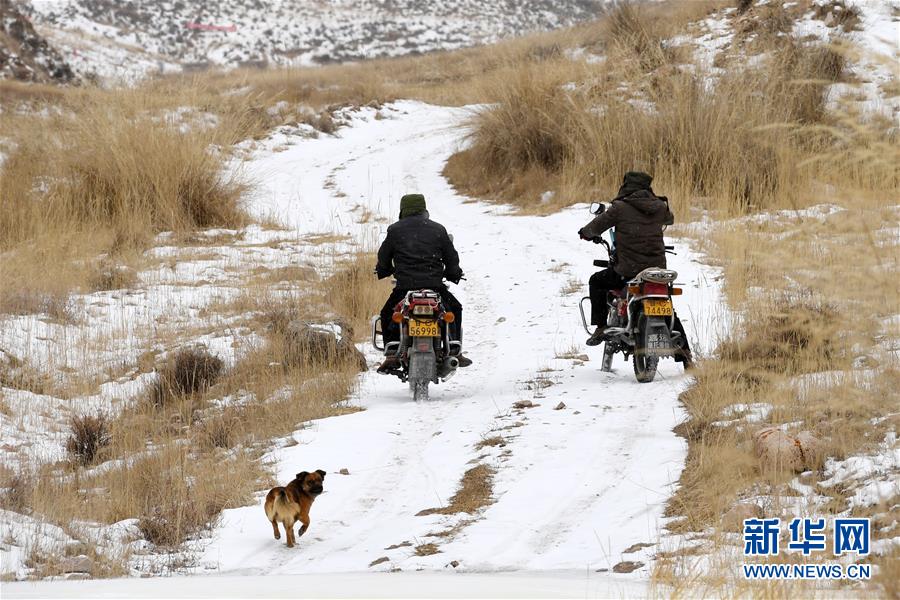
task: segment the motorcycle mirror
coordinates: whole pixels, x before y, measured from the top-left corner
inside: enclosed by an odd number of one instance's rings
[[[593,202],[590,206],[590,213],[597,215],[602,214],[605,210],[607,206],[603,203],[597,202]]]

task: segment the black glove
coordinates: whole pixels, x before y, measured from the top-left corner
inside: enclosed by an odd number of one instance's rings
[[[463,278],[463,271],[460,269],[453,273],[449,273],[445,274],[446,279],[451,282],[458,285]]]
[[[587,236],[586,236],[584,232],[585,228],[584,227],[580,229],[579,228],[578,234],[581,240],[589,240],[593,239]]]

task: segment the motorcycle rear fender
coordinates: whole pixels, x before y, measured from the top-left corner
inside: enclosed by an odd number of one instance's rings
[[[672,340],[669,326],[666,318],[656,317],[647,317],[645,322],[647,346],[645,349],[646,354],[653,356],[673,356],[675,348]]]
[[[412,343],[408,350],[409,367],[408,372],[408,376],[410,380],[419,380],[436,381],[436,356],[433,343],[433,338],[429,337],[417,337],[412,339]],[[420,343],[424,346],[427,342],[428,350],[419,350]]]

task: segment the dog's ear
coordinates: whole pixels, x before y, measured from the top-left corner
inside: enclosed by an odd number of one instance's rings
[[[307,471],[303,471],[301,472],[296,474],[296,479],[301,481],[302,482],[303,482],[309,473]]]
[[[322,479],[324,479],[326,475],[326,471],[319,469],[318,468],[316,472],[320,475]]]

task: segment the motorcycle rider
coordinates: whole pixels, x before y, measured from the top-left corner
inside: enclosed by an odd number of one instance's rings
[[[459,256],[445,227],[429,219],[424,196],[420,194],[407,194],[401,198],[399,220],[387,228],[387,235],[378,252],[376,271],[379,280],[392,275],[396,278],[395,288],[380,311],[384,344],[400,340],[400,326],[391,319],[394,309],[410,290],[430,289],[438,293],[445,307],[455,315],[454,323],[450,325],[450,338],[462,342],[462,305],[449,291],[444,283],[444,278],[458,285],[463,275],[459,265]],[[388,373],[400,367],[399,356],[388,355],[378,369],[378,373]],[[460,354],[458,358],[460,367],[466,367],[472,364],[472,360]]]
[[[610,228],[615,227],[615,257],[611,257],[611,266],[592,275],[589,281],[589,293],[591,301],[591,324],[596,326],[596,330],[585,343],[591,347],[608,340],[604,333],[607,316],[607,291],[615,289],[620,290],[641,271],[649,267],[666,268],[665,245],[663,235],[664,226],[673,224],[675,218],[669,209],[667,199],[655,195],[651,187],[652,177],[644,172],[630,171],[625,173],[622,185],[607,209],[578,232],[582,239],[591,241]],[[680,347],[674,359],[679,362],[684,362],[686,367],[692,365],[692,356],[683,327],[677,315],[673,313],[673,330],[680,333]]]

